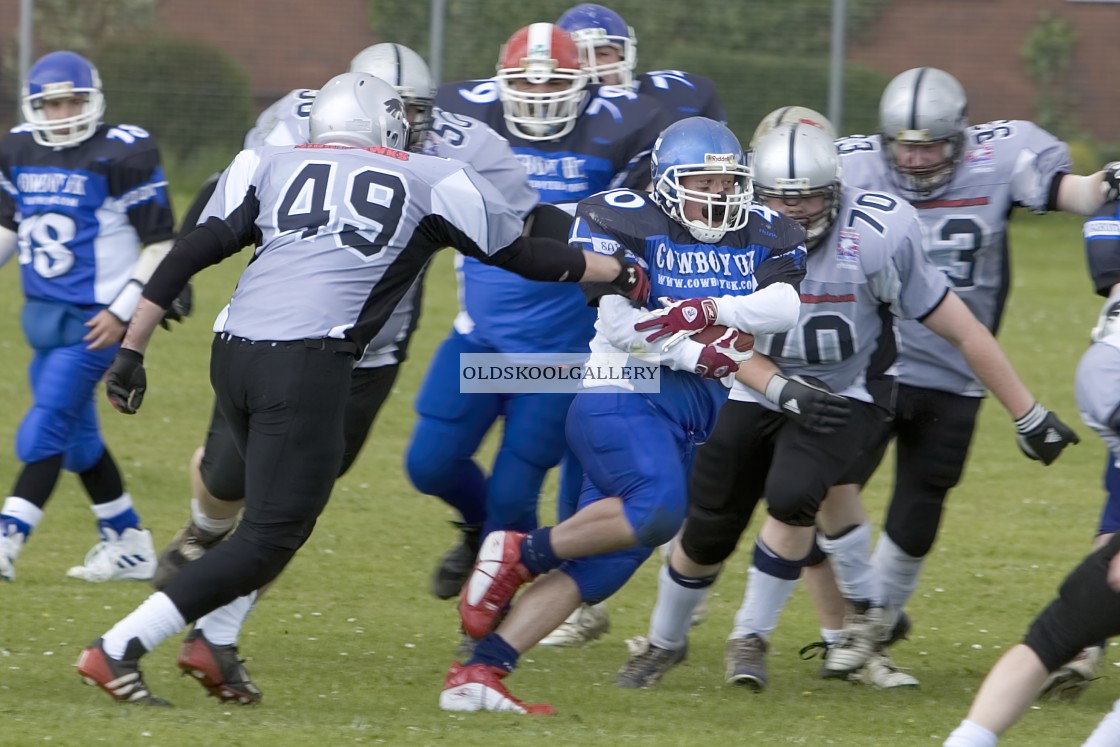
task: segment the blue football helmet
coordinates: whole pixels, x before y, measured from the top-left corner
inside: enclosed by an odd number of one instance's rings
[[[677,122],[665,129],[656,142],[652,154],[653,199],[669,216],[686,227],[694,238],[705,243],[716,243],[727,233],[744,227],[748,219],[753,190],[742,147],[732,131],[717,121],[701,117],[691,117]],[[713,193],[684,187],[681,181],[688,176],[727,174],[734,176],[734,186],[730,192]],[[690,219],[685,216],[688,202],[700,204],[702,217]]]
[[[584,3],[572,7],[559,18],[556,25],[570,34],[579,48],[581,65],[595,83],[608,83],[604,76],[617,76],[610,84],[628,88],[634,85],[633,80],[637,57],[637,42],[634,31],[618,13],[601,5],[590,3]],[[618,50],[620,58],[617,62],[597,63],[596,47],[613,46]]]
[[[94,66],[81,55],[68,51],[56,51],[42,57],[30,68],[22,99],[22,112],[36,142],[40,144],[55,147],[68,147],[76,145],[91,137],[101,122],[105,107],[99,74]],[[48,120],[44,109],[44,102],[63,98],[84,97],[84,102],[80,113],[69,117]]]

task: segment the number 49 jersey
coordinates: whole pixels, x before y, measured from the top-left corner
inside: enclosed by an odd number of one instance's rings
[[[351,339],[363,350],[382,326],[434,253],[444,246],[453,246],[465,254],[483,259],[514,242],[521,235],[522,219],[492,184],[463,162],[382,148],[363,149],[308,144],[299,146],[274,146],[242,151],[224,172],[199,221],[216,216],[226,220],[243,243],[257,243],[255,255],[243,273],[231,301],[215,323],[214,330],[254,340],[291,340],[328,337]]]
[[[1012,209],[1019,205],[1040,214],[1052,209],[1055,179],[1072,169],[1067,145],[1034,124],[1026,121],[997,121],[969,127],[962,159],[949,182],[927,196],[916,195],[904,185],[883,154],[880,136],[853,136],[837,141],[845,185],[900,194],[911,200],[921,219],[926,256],[947,275],[954,289],[979,320],[995,333],[998,327],[1009,290],[1010,273],[1007,228]],[[985,392],[956,348],[916,322],[902,322],[899,326],[901,340],[898,375],[902,384],[979,397]]]
[[[143,245],[173,238],[173,220],[166,181],[155,142],[144,129],[124,124],[115,126],[101,125],[90,138],[73,147],[56,149],[36,144],[26,124],[13,129],[0,145],[0,225],[18,233],[21,276],[25,297],[81,305],[108,305],[129,281]]]
[[[893,379],[885,377],[896,356],[894,318],[917,321],[932,312],[949,290],[949,282],[922,254],[922,231],[914,208],[897,196],[842,186],[838,215],[828,236],[808,254],[805,277],[800,286],[801,310],[798,324],[791,332],[756,337],[755,350],[769,356],[786,375],[807,375],[821,380],[835,393],[892,409]],[[730,398],[757,402],[774,409],[762,394],[736,382]]]

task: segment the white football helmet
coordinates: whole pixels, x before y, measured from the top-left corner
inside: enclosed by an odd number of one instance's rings
[[[764,137],[777,127],[786,124],[800,124],[809,125],[820,129],[833,140],[837,139],[837,134],[832,124],[825,116],[814,110],[801,106],[785,106],[774,110],[765,116],[756,128],[750,140],[749,146],[752,150]]]
[[[816,126],[798,123],[782,125],[774,129],[757,143],[753,152],[752,175],[756,196],[765,199],[791,200],[825,196],[824,206],[819,212],[802,216],[791,216],[801,224],[806,232],[806,246],[812,249],[827,236],[837,215],[840,199],[841,169],[833,138]]]
[[[390,84],[395,88],[407,107],[411,130],[409,148],[414,149],[418,148],[431,125],[433,102],[435,94],[429,67],[420,55],[408,47],[393,43],[381,43],[366,48],[357,54],[350,63],[349,71],[370,74]]]
[[[311,107],[309,117],[310,141],[317,144],[330,144],[364,148],[378,146],[402,150],[407,148],[409,131],[404,102],[392,86],[381,79],[365,73],[349,72],[334,77],[323,86]]]
[[[56,51],[43,56],[31,67],[23,92],[21,109],[26,122],[30,125],[35,142],[52,147],[70,147],[85,141],[93,135],[101,121],[105,108],[98,71],[88,60],[76,53],[68,51]],[[48,119],[43,108],[46,101],[74,97],[85,98],[80,113],[66,118]]]
[[[899,190],[909,199],[926,199],[935,190],[949,181],[961,159],[964,149],[968,124],[966,115],[967,97],[961,84],[949,73],[935,68],[922,67],[905,71],[893,79],[886,87],[880,101],[880,130],[883,143],[883,152],[893,170],[900,177]],[[943,158],[932,164],[919,166],[903,165],[898,161],[899,146],[932,144],[941,143]]]
[[[578,49],[569,34],[553,24],[536,23],[516,31],[502,48],[496,74],[505,120],[512,134],[525,140],[538,141],[559,139],[571,132],[588,96],[587,86],[590,76],[581,68]],[[550,85],[552,90],[522,90],[527,86]]]

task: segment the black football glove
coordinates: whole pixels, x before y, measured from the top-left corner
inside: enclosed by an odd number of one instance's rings
[[[193,288],[192,283],[188,282],[173,301],[171,305],[166,311],[160,322],[160,326],[167,330],[171,329],[171,322],[178,322],[182,323],[184,319],[190,315],[193,309]]]
[[[626,296],[635,308],[642,308],[648,303],[651,285],[648,275],[640,265],[623,259],[619,257],[622,269],[617,277],[609,284],[622,295]]]
[[[850,416],[851,409],[847,398],[832,393],[822,383],[799,376],[789,378],[776,374],[768,383],[765,394],[767,399],[779,407],[782,413],[791,418],[801,426],[815,433],[828,434],[840,429],[846,424]]]
[[[1107,164],[1103,167],[1104,175],[1101,188],[1103,197],[1105,202],[1111,202],[1120,198],[1120,161],[1115,161]]]
[[[1020,449],[1027,457],[1047,465],[1055,461],[1066,446],[1079,443],[1080,439],[1074,431],[1060,420],[1057,416],[1036,402],[1027,414],[1016,420],[1017,442]]]
[[[108,399],[115,409],[126,414],[135,414],[141,405],[146,389],[146,374],[143,365],[143,354],[131,349],[120,348],[113,360],[105,376]]]

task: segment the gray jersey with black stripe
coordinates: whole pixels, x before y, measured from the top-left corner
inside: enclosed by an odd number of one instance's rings
[[[1048,211],[1054,179],[1072,170],[1068,147],[1052,135],[1028,121],[997,121],[969,127],[961,162],[948,182],[928,195],[919,196],[910,191],[884,157],[880,136],[854,136],[837,141],[845,183],[873,190],[896,193],[913,200],[923,226],[925,252],[951,281],[952,287],[981,322],[994,332],[998,329],[1009,289],[1010,271],[1007,226],[1013,208],[1020,205],[1040,214]],[[980,397],[985,391],[955,347],[915,322],[901,322],[898,376],[903,384]]]
[[[805,278],[800,283],[801,310],[798,325],[790,332],[756,337],[755,350],[770,357],[787,376],[804,375],[820,379],[833,391],[858,400],[892,408],[893,380],[885,375],[896,358],[894,319],[919,320],[932,311],[948,292],[948,280],[923,254],[921,227],[914,208],[897,196],[854,188],[843,185],[837,217],[829,233],[808,255]],[[775,409],[762,394],[736,381],[731,395],[733,399],[758,402]]]
[[[327,337],[350,339],[364,348],[385,325],[393,311],[437,249],[450,245],[467,255],[484,258],[515,242],[522,230],[522,218],[490,182],[462,162],[382,148],[348,148],[332,146],[274,146],[242,151],[223,173],[201,220],[216,216],[226,220],[240,237],[256,237],[255,255],[241,277],[230,304],[220,314],[213,329],[253,340],[290,340]]]

